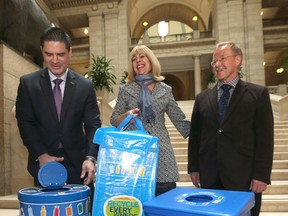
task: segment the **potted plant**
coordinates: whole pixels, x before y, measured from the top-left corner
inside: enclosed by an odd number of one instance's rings
[[[113,87],[116,83],[116,77],[113,73],[113,68],[111,65],[111,59],[108,59],[104,56],[99,56],[95,57],[92,53],[92,63],[90,63],[89,67],[88,65],[89,71],[84,74],[85,77],[92,80],[95,89],[97,93],[97,96],[102,96],[103,98],[103,91],[107,91],[108,93],[112,92],[113,94]]]
[[[214,72],[210,72],[207,77],[206,80],[208,88],[213,88],[216,82],[216,78],[214,74]]]
[[[281,64],[280,68],[281,67],[282,67],[284,71],[288,71],[288,56],[287,56],[283,58]]]

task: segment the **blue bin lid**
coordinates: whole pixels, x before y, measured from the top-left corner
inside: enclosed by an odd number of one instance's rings
[[[67,171],[65,167],[60,163],[56,162],[48,162],[41,166],[38,172],[38,180],[42,187],[48,189],[53,189],[60,188],[64,186],[67,180]]]
[[[250,211],[254,204],[254,192],[248,192],[225,190],[216,190],[197,188],[190,188],[178,187],[171,190],[152,199],[152,200],[143,203],[145,213],[150,216],[164,216],[168,215],[179,216],[188,216],[192,215],[203,216],[216,216],[239,215],[244,216],[250,215]]]
[[[88,199],[90,195],[90,190],[89,186],[76,184],[72,184],[70,185],[66,185],[63,187],[51,190],[52,189],[39,188],[41,187],[35,187],[25,188],[18,191],[18,199],[20,202],[29,203],[40,203],[44,204],[53,203],[60,203],[76,201],[86,199]]]

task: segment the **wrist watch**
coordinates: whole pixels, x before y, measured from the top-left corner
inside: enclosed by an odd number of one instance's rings
[[[89,160],[93,162],[94,166],[96,164],[96,160],[95,157],[91,156],[87,156],[86,155],[85,160]]]

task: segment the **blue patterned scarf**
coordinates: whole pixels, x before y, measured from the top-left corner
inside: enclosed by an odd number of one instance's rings
[[[140,85],[141,87],[141,89],[139,93],[138,102],[139,109],[142,111],[143,115],[144,121],[150,123],[148,122],[152,122],[155,120],[156,112],[155,107],[152,100],[151,92],[148,88],[149,85],[154,82],[153,78],[151,73],[147,74],[137,74],[136,77],[136,83]]]

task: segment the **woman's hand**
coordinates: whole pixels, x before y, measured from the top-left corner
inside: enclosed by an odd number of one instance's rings
[[[116,126],[118,126],[129,114],[133,113],[134,115],[131,121],[132,122],[134,122],[134,118],[137,117],[140,110],[139,108],[135,108],[133,109],[132,109],[119,116],[119,117],[116,122]]]

